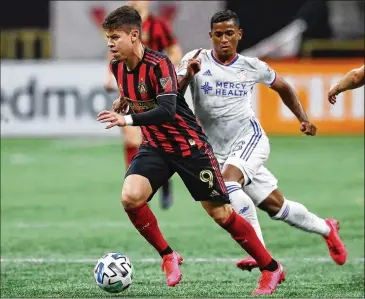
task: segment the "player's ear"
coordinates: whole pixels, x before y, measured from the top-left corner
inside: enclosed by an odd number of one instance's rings
[[[134,42],[138,39],[139,35],[140,35],[139,30],[135,30],[137,29],[131,31],[131,36],[132,42]]]
[[[212,32],[210,30],[209,35],[212,40]]]
[[[239,40],[241,40],[242,39],[243,31],[244,30],[240,29],[238,31],[239,36]]]

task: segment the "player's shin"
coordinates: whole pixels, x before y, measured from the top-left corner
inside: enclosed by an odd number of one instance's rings
[[[308,211],[306,207],[299,203],[291,201],[284,199],[283,205],[278,213],[271,218],[278,220],[282,220],[290,225],[305,231],[319,234],[323,236],[328,236],[330,229],[324,219],[323,219]]]
[[[263,245],[265,245],[260,225],[258,220],[256,208],[251,199],[242,189],[242,186],[237,182],[232,181],[230,182],[225,182],[231,203],[232,207],[236,212],[238,214],[245,219],[251,224],[255,231],[257,236]]]
[[[267,251],[258,238],[251,224],[243,218],[239,216],[233,209],[229,217],[223,225],[221,225],[225,230],[229,232],[234,240],[251,256],[256,260],[261,270],[275,271],[278,267],[277,262],[273,260],[269,252]]]
[[[143,237],[158,251],[161,256],[172,253],[172,249],[168,245],[161,232],[158,226],[157,220],[155,216],[148,206],[146,202],[134,208],[126,208],[125,210],[129,218],[133,224]]]

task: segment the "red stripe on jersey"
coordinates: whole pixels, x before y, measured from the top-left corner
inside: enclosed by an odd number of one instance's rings
[[[133,74],[127,74],[127,78],[128,88],[129,98],[133,101],[137,101],[137,99],[134,87],[134,78]]]
[[[219,169],[219,166],[217,161],[214,155],[210,149],[208,148],[206,148],[205,153],[209,156],[211,164],[213,168],[217,179],[221,189],[223,192],[227,193],[227,190],[221,173]]]
[[[202,147],[203,143],[203,141],[202,141],[194,130],[191,130],[189,126],[181,116],[177,114],[175,114],[175,117],[178,122],[178,124],[186,130],[193,139],[195,142],[195,143],[199,149]]]
[[[142,129],[143,134],[147,139],[148,140],[143,139],[144,142],[145,140],[145,143],[149,143],[152,146],[156,148],[157,148],[157,145],[153,140],[150,134],[145,126],[141,126],[141,131]]]
[[[146,83],[148,79],[147,76],[147,65],[143,63],[143,65],[142,63],[139,70],[139,74],[138,87],[140,95],[143,101],[149,100],[148,89]]]
[[[157,58],[149,54],[149,52],[147,52],[144,58],[144,60],[145,60],[152,63],[157,64],[159,63],[160,59],[161,58]]]
[[[151,67],[149,71],[149,76],[151,84],[155,92],[158,88],[158,85],[156,77],[154,71],[155,70]]]
[[[146,54],[151,57],[157,59],[159,61],[162,59],[162,58],[163,57],[159,56],[153,52],[150,51],[149,50]]]
[[[161,143],[161,144],[166,152],[170,152],[173,153],[174,151],[172,146],[171,143],[169,143],[166,137],[162,132],[158,130],[157,126],[153,125],[151,125],[147,127],[151,129],[153,129],[152,130],[154,134]]]
[[[124,63],[119,63],[118,66],[117,78],[119,79],[117,79],[118,85],[118,89],[121,96],[125,96],[124,93],[123,86],[122,81],[123,83],[123,71]]]
[[[191,155],[191,152],[190,147],[184,136],[180,136],[182,135],[176,130],[176,128],[167,124],[162,124],[162,128],[163,127],[169,130],[168,132],[174,135],[174,139],[176,140],[179,145],[183,156],[187,156]]]

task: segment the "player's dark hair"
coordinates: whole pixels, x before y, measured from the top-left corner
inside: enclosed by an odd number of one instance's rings
[[[213,24],[218,23],[224,22],[229,20],[233,20],[236,26],[239,28],[240,24],[239,19],[236,13],[230,10],[226,10],[224,11],[220,11],[214,14],[211,19],[211,29],[213,29]]]
[[[137,11],[133,7],[129,6],[123,6],[116,9],[109,14],[105,19],[102,25],[104,30],[112,30],[121,29],[129,33],[133,28],[138,29],[141,36],[141,27],[142,21],[141,17]]]

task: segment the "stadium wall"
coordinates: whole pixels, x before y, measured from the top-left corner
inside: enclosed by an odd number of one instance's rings
[[[120,136],[119,130],[115,129],[106,131],[103,124],[96,122],[96,114],[103,109],[109,109],[117,94],[107,94],[102,87],[107,69],[104,61],[43,61],[39,62],[1,61],[1,137],[100,136]],[[334,83],[350,69],[361,65],[364,61],[354,60],[303,60],[305,61],[269,62],[274,69],[295,87],[311,119],[318,126],[318,134],[364,134],[364,88],[349,91],[339,96],[337,104],[333,106],[328,103],[326,95],[330,85]],[[270,134],[300,134],[298,127],[298,122],[273,91],[259,83],[255,89],[252,101],[253,106],[266,132]],[[190,93],[186,99],[191,106]]]

